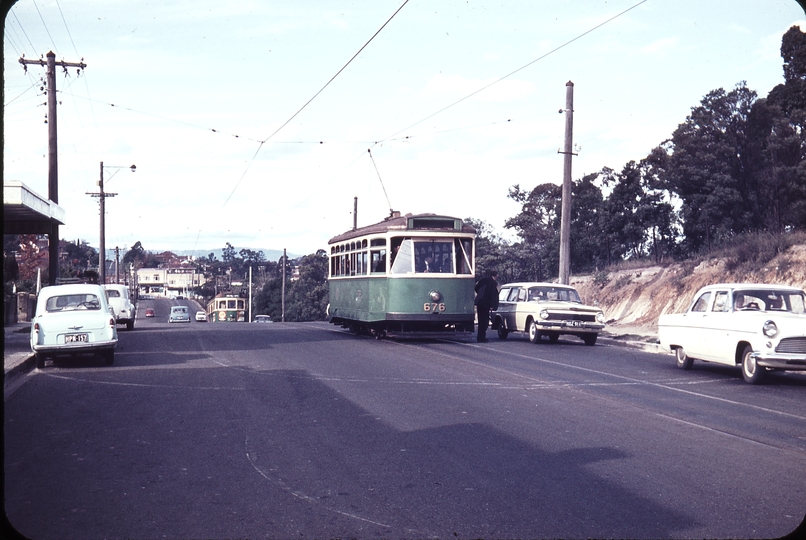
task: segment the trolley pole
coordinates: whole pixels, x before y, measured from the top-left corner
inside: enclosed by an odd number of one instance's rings
[[[570,241],[572,172],[573,140],[573,84],[570,80],[566,85],[566,103],[565,110],[559,110],[566,113],[565,140],[563,152],[557,152],[564,154],[564,165],[561,210],[560,257],[559,268],[559,284],[570,284]]]
[[[40,59],[30,60],[20,57],[19,62],[27,73],[27,66],[35,64],[46,67],[48,106],[48,198],[58,205],[58,182],[57,107],[55,70],[56,66],[62,67],[66,75],[68,67],[76,67],[79,74],[87,66],[83,62],[75,63],[61,61],[55,62],[55,53],[49,51],[46,55],[47,60]],[[51,221],[48,239],[49,245],[48,280],[50,285],[55,285],[59,274],[59,225]]]

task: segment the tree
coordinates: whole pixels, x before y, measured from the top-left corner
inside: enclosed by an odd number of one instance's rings
[[[669,155],[661,180],[682,199],[681,219],[686,242],[692,251],[704,246],[710,246],[713,241],[758,228],[759,220],[748,201],[751,183],[744,158],[748,148],[747,118],[757,95],[742,82],[730,92],[720,89],[709,92],[673,134],[669,144],[663,146]]]

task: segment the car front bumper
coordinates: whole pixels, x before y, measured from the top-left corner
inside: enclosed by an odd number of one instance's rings
[[[752,355],[755,359],[757,364],[762,367],[774,369],[789,370],[806,371],[806,354],[790,354],[768,353],[753,352]]]
[[[581,334],[588,333],[597,333],[603,329],[605,325],[601,323],[596,323],[584,321],[549,320],[538,320],[536,323],[540,331],[552,331],[564,333],[577,333]]]

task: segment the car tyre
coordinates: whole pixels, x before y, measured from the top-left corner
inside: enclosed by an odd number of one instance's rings
[[[128,320],[126,324],[127,331],[132,331],[134,327],[134,320]]]
[[[106,365],[113,365],[114,361],[114,351],[113,349],[111,350],[105,351],[103,355],[104,361]]]
[[[533,344],[537,344],[542,338],[542,334],[534,320],[530,319],[527,324],[528,328],[527,327],[529,339]]]
[[[758,384],[763,379],[766,369],[763,367],[758,365],[756,360],[752,354],[752,347],[748,345],[743,350],[741,364],[743,377],[746,382],[752,384]]]
[[[554,344],[558,342],[560,335],[559,333],[553,332],[548,334],[549,339],[550,343]]]
[[[693,363],[693,358],[689,357],[686,353],[683,347],[677,347],[675,350],[676,360],[676,364],[679,369],[687,370],[691,368]]]
[[[596,334],[590,334],[582,336],[582,338],[586,346],[594,346],[597,340],[598,335]]]
[[[497,329],[498,339],[503,340],[507,339],[509,332],[509,330],[504,327],[503,324],[499,324]]]
[[[36,368],[41,369],[43,369],[45,365],[46,357],[43,353],[36,353],[35,356],[35,362]]]

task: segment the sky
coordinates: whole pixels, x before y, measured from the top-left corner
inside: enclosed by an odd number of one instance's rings
[[[201,256],[230,243],[238,249],[278,249],[302,256],[326,248],[329,239],[352,228],[354,197],[358,198],[357,225],[378,223],[392,211],[430,213],[482,220],[505,238],[515,239],[503,224],[521,210],[507,195],[514,184],[528,190],[544,182],[562,184],[566,83],[573,82],[573,178],[640,160],[667,138],[711,89],[731,89],[742,80],[762,98],[783,79],[780,38],[795,23],[806,31],[806,16],[796,0],[586,0],[582,1],[382,0],[167,0],[147,3],[125,0],[18,0],[7,14],[4,27],[4,180],[17,180],[47,197],[48,143],[43,68],[33,65],[25,73],[19,58],[36,59],[52,50],[58,61],[86,63],[86,69],[57,75],[59,204],[67,211],[61,238],[99,244],[99,204],[93,196],[104,163],[105,191],[118,194],[106,200],[106,248],[128,248],[138,241],[148,251],[192,251]]]

